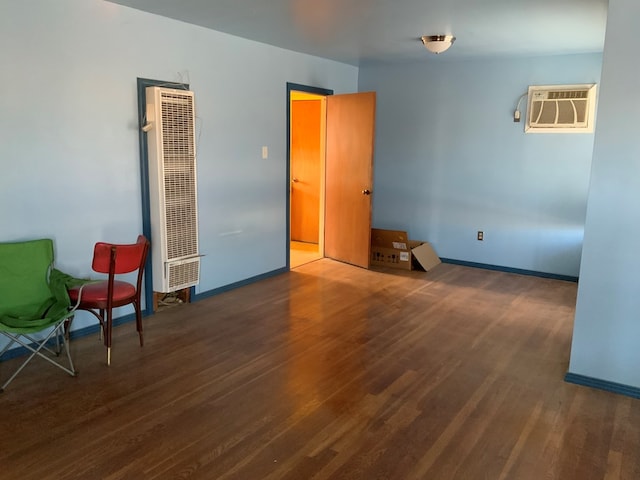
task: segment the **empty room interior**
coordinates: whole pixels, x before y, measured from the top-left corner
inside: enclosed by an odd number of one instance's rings
[[[0,334],[0,351],[0,383],[6,386],[0,396],[0,477],[20,479],[543,479],[640,479],[640,253],[640,137],[634,116],[640,103],[637,23],[640,15],[638,0],[470,0],[294,1],[0,0],[0,61],[3,66],[0,100]],[[62,294],[69,307],[57,325],[72,371],[63,372],[12,340],[14,313],[13,261],[3,248],[50,238],[54,260],[43,282],[61,272],[83,284]],[[123,269],[115,288],[106,278],[116,263],[115,246],[104,269],[97,262],[100,245],[125,245],[142,253],[138,285],[135,268]],[[100,279],[112,292],[134,287],[141,300],[89,304]],[[421,259],[419,248],[430,250],[430,264]]]

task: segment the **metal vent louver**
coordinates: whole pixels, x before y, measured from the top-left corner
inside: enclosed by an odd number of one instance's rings
[[[197,284],[199,280],[198,224],[197,211],[197,186],[195,140],[195,117],[193,92],[155,87],[148,87],[147,92],[147,121],[152,123],[152,128],[148,135],[150,183],[150,195],[152,211],[152,267],[154,279],[154,291],[169,292]]]
[[[193,285],[193,278],[199,278],[199,271],[200,265],[199,258],[194,259],[167,263],[168,270],[167,274],[169,281],[169,290],[173,291],[188,287]]]
[[[588,85],[548,86],[529,86],[529,106],[527,116],[526,132],[531,133],[588,133],[593,132],[595,119],[595,101],[596,85]]]

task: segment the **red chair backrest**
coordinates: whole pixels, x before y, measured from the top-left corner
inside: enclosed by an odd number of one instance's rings
[[[143,235],[139,235],[136,244],[112,244],[101,242],[96,243],[94,249],[94,255],[92,265],[93,270],[100,273],[110,273],[111,252],[115,249],[115,263],[114,274],[125,274],[143,268],[148,247],[148,241]]]

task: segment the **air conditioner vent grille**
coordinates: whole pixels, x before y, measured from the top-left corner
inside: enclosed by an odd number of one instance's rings
[[[587,85],[547,86],[530,86],[528,94],[529,100],[525,130],[528,133],[591,133],[594,129],[595,120],[596,84]]]
[[[570,90],[566,91],[549,91],[547,94],[547,98],[551,100],[560,99],[584,99],[588,98],[589,92],[586,90]]]

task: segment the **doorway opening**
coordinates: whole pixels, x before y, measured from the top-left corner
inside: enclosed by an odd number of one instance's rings
[[[375,139],[375,92],[365,92],[335,95],[331,91],[287,83],[287,196],[286,267],[293,268],[314,259],[326,257],[368,269],[370,258],[370,248],[373,166],[373,150]],[[309,195],[313,200],[313,207],[304,202],[303,189],[309,186],[315,176],[298,170],[298,150],[302,152],[314,152],[315,162],[308,162],[319,175],[317,193]],[[298,106],[314,108],[316,113],[303,116],[316,124],[313,129],[297,128],[299,121],[294,112]],[[294,241],[293,247],[304,246],[310,250],[299,257],[299,250],[290,248]],[[303,95],[295,100],[296,92],[314,95],[310,97]],[[311,140],[304,135],[304,131],[312,131]],[[304,138],[302,148],[298,144],[298,136]],[[302,207],[297,206],[300,199]],[[309,107],[315,101],[315,106]]]
[[[326,96],[333,92],[310,87],[288,84],[288,173],[289,191],[288,210],[289,226],[288,245],[289,267],[292,269],[324,257],[324,216],[325,194]]]

